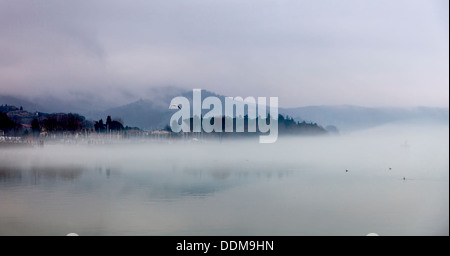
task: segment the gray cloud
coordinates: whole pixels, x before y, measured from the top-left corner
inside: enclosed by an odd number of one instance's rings
[[[332,104],[343,104],[404,106],[415,105],[448,106],[449,63],[448,38],[448,2],[444,1],[268,1],[126,1],[18,1],[0,0],[0,94],[26,95],[32,97],[48,94],[64,98],[74,98],[92,94],[119,103],[126,103],[135,98],[151,96],[153,87],[172,86],[188,89],[201,88],[232,96],[279,96],[281,106],[292,106]]]

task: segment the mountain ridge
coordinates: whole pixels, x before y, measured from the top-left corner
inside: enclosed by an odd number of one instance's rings
[[[316,105],[291,108],[279,108],[279,113],[293,118],[297,121],[315,122],[324,127],[329,126],[334,126],[343,131],[349,131],[369,128],[388,123],[415,120],[426,122],[448,123],[449,112],[449,108],[419,106],[415,107],[370,107],[351,105]],[[48,101],[53,102],[53,104],[41,104],[28,99],[15,96],[0,95],[0,104],[7,104],[21,106],[25,109],[31,112],[38,111],[51,113],[54,112],[65,112],[78,113],[84,116],[88,119],[97,120],[109,115],[116,119],[122,120],[124,125],[135,126],[148,130],[161,129],[167,125],[174,110],[169,110],[168,107],[172,98],[178,96],[184,96],[190,100],[192,110],[192,91],[186,91],[184,92],[180,89],[168,88],[171,90],[154,90],[153,98],[143,98],[129,103],[111,107],[105,106],[105,108],[93,108],[82,104],[88,99],[78,102],[72,102],[65,106],[62,102],[52,101],[53,97],[49,97]],[[218,97],[223,104],[225,96],[206,90],[202,90],[202,100],[207,97],[212,96]],[[202,110],[203,115],[210,110]],[[58,108],[58,104],[63,104],[62,108]],[[42,98],[39,102],[46,102]]]

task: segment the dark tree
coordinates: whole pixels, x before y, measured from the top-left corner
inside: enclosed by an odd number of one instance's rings
[[[96,132],[104,132],[105,128],[105,126],[102,119],[101,118],[98,122],[96,121],[94,125],[94,128]]]
[[[110,126],[112,121],[111,116],[107,116],[106,125],[108,128]]]
[[[66,130],[73,132],[82,130],[82,122],[83,120],[78,115],[69,113],[67,116],[67,119]]]
[[[170,126],[168,125],[166,125],[163,130],[165,131],[172,132],[172,130]]]
[[[36,119],[32,119],[34,120],[31,123],[31,127],[33,134],[33,136],[39,136],[39,134],[41,130],[39,123],[40,122]]]
[[[43,126],[46,130],[46,131],[51,132],[56,132],[58,129],[58,123],[56,117],[50,117],[44,121]]]
[[[15,122],[10,119],[7,115],[7,114],[0,112],[0,130],[7,131],[8,131],[16,127],[17,126]]]
[[[100,122],[96,122],[95,127],[96,131],[98,130],[102,131],[107,130],[112,130],[116,131],[119,130],[123,130],[124,128],[123,124],[121,122],[114,120],[112,120],[111,116],[107,116],[106,122],[104,125],[102,120],[98,121]]]
[[[124,128],[122,124],[120,122],[116,121],[111,121],[109,124],[109,129],[112,130],[123,130]]]
[[[36,118],[32,120],[31,124],[31,128],[33,132],[38,131],[40,132],[41,129],[40,128],[39,122]]]

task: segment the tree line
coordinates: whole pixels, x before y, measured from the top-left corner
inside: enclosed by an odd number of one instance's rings
[[[82,131],[84,129],[93,129],[98,133],[102,133],[110,131],[119,131],[132,128],[124,127],[120,120],[112,120],[111,116],[107,116],[105,124],[102,119],[94,122],[85,119],[85,117],[75,113],[57,113],[49,114],[40,112],[34,113],[23,111],[23,108],[18,108],[14,106],[2,105],[0,107],[0,130],[8,135],[17,136],[32,135],[37,136],[44,131],[48,133],[59,133],[66,132],[74,134],[74,133]],[[10,112],[20,110],[24,117],[16,117],[12,118],[7,114]]]
[[[313,134],[318,135],[327,133],[327,131],[316,123],[303,121],[295,121],[292,117],[286,116],[279,114],[277,119],[278,123],[278,130],[280,134],[288,134],[293,135],[298,134],[311,135]],[[215,118],[222,118],[221,122],[222,126],[222,132],[225,128],[226,119],[230,119],[234,128],[235,132],[240,123],[244,124],[243,130],[245,132],[241,133],[234,132],[225,134],[229,135],[236,135],[245,136],[256,135],[260,132],[254,133],[248,133],[248,129],[249,119],[248,114],[243,117],[241,116],[232,118],[223,116],[221,117],[215,117],[211,118],[210,123],[213,125]],[[190,131],[194,131],[193,130],[194,119],[200,120],[200,124],[203,120],[203,117],[194,116],[189,119],[184,121],[189,121],[190,125]],[[171,128],[168,124],[164,129],[164,130],[172,132]],[[256,118],[251,121],[257,124],[259,117]],[[273,121],[268,113],[266,120]],[[217,132],[211,132],[212,135]],[[239,122],[239,121],[243,119],[243,122]]]
[[[99,119],[101,120],[95,122],[94,127],[95,131],[101,133],[107,132],[110,131],[120,131],[125,129],[123,125],[120,121],[114,120],[111,119],[111,116],[107,116],[106,123],[103,122],[103,119]]]

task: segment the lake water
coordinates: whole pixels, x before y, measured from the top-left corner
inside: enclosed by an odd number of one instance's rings
[[[49,144],[42,148],[0,148],[0,235],[63,235],[74,233],[85,236],[94,235],[362,235],[373,233],[381,235],[449,235],[449,126],[423,127],[399,126],[385,126],[380,128],[340,136],[281,138],[274,144],[258,144],[257,139],[248,141],[197,142],[187,143],[124,143],[109,145],[67,145]]]

